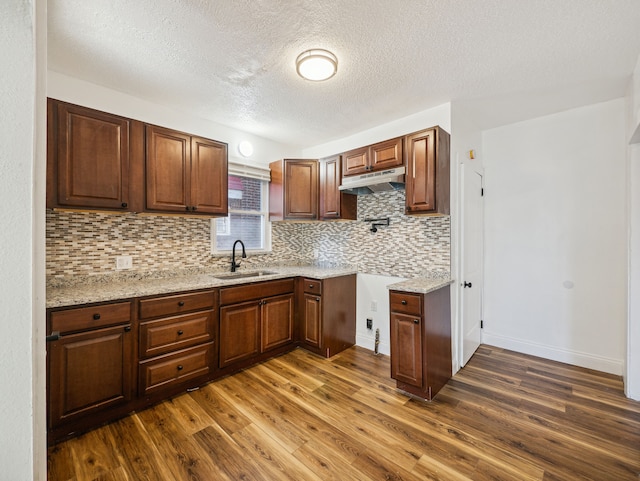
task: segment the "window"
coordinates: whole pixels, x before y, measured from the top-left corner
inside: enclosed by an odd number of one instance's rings
[[[247,250],[255,252],[263,252],[270,251],[270,222],[268,222],[268,182],[263,171],[257,174],[247,167],[229,164],[228,190],[229,216],[222,218],[212,219],[212,253],[217,254],[230,252],[236,239],[242,240]]]

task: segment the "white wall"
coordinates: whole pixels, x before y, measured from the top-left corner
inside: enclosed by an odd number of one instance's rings
[[[49,70],[47,81],[47,95],[53,98],[165,127],[174,129],[224,142],[229,145],[229,160],[266,165],[271,161],[286,157],[299,157],[301,152],[298,147],[285,145],[208,120],[204,119],[110,89]],[[242,140],[248,140],[254,145],[254,154],[248,159],[241,158],[236,147]]]
[[[482,342],[616,374],[622,374],[625,354],[627,301],[626,154],[624,99],[619,99],[486,131],[483,135],[485,174],[485,326]]]
[[[44,182],[45,178],[44,155],[45,148],[44,123],[44,73],[46,69],[46,1],[6,0],[0,3],[0,56],[4,64],[0,86],[0,142],[3,146],[0,155],[0,226],[0,278],[3,301],[0,305],[0,326],[4,337],[0,354],[0,384],[2,391],[0,398],[0,478],[15,481],[46,478],[46,445],[44,363],[45,356],[44,337]]]

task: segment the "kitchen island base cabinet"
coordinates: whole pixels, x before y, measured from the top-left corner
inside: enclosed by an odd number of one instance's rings
[[[349,275],[320,280],[309,278],[298,278],[299,319],[301,320],[299,336],[301,344],[305,349],[328,358],[354,345],[356,328],[356,275]]]
[[[396,380],[398,389],[430,401],[452,376],[451,339],[450,287],[446,286],[426,294],[420,294],[397,291],[390,291],[391,377]]]

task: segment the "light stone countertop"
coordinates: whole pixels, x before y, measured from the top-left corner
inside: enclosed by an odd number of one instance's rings
[[[317,279],[323,279],[353,274],[357,274],[357,269],[353,267],[328,267],[306,266],[284,267],[271,267],[249,268],[245,271],[265,271],[273,274],[263,275],[256,277],[229,279],[218,279],[215,275],[229,275],[229,272],[216,272],[147,279],[132,279],[113,282],[104,282],[88,283],[72,286],[48,287],[46,295],[46,308],[68,307],[84,304],[128,299],[138,297],[176,293],[181,292],[243,284],[301,276]]]
[[[390,290],[425,294],[436,290],[451,284],[453,280],[449,278],[431,278],[422,277],[411,279],[396,283],[391,284],[386,287]]]

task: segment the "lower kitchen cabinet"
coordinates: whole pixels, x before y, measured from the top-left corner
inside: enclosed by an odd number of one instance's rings
[[[356,318],[356,274],[319,280],[308,278],[298,278],[298,287],[300,330],[299,336],[303,347],[311,351],[326,357],[330,357],[355,344]]]
[[[78,430],[82,430],[109,419],[115,411],[121,415],[127,410],[134,393],[134,333],[132,329],[132,302],[120,302],[86,307],[50,311],[47,320],[51,341],[47,347],[47,368],[48,424],[52,440]]]
[[[293,345],[294,279],[284,279],[230,287],[220,289],[220,342],[219,367],[239,366],[243,362],[247,364],[256,360],[262,355],[278,349]]]
[[[420,294],[397,291],[390,291],[390,330],[391,352],[391,376],[396,382],[399,389],[430,401],[452,376],[451,353],[450,287],[446,286],[426,294]]]

